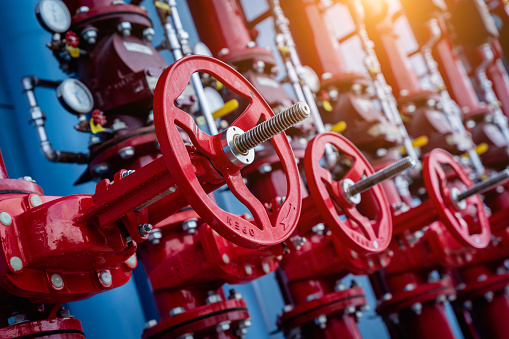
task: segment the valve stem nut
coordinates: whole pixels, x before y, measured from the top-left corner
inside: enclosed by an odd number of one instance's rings
[[[153,228],[154,227],[150,224],[142,224],[138,225],[138,232],[140,236],[144,237],[148,236],[151,231]]]

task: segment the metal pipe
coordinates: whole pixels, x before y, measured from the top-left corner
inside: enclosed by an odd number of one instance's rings
[[[500,103],[492,87],[492,82],[487,78],[486,70],[489,65],[495,61],[495,57],[490,45],[491,44],[484,44],[481,49],[483,60],[476,70],[476,76],[480,86],[483,99],[493,107],[493,111],[494,117],[493,121],[500,129],[506,142],[509,143],[509,131],[508,120],[500,107]]]
[[[353,0],[350,10],[356,24],[358,32],[363,48],[367,55],[365,60],[365,64],[373,81],[377,97],[381,104],[382,109],[386,116],[398,129],[403,139],[403,144],[408,155],[415,160],[417,168],[421,166],[416,152],[412,145],[412,141],[407,131],[399,112],[396,101],[381,71],[381,66],[376,55],[374,48],[374,44],[369,38],[365,23],[365,14],[363,6],[360,0]]]
[[[509,179],[509,169],[507,169],[495,175],[494,175],[488,179],[475,184],[475,185],[463,192],[457,195],[454,200],[457,202],[460,202],[474,195],[484,193],[508,181]]]
[[[318,133],[324,133],[326,130],[322,120],[311,89],[302,76],[303,72],[303,68],[296,50],[295,44],[289,28],[289,21],[285,16],[280,4],[280,0],[271,0],[270,4],[274,15],[276,30],[279,34],[276,35],[278,47],[286,48],[287,53],[281,53],[287,70],[288,76],[298,100],[305,101],[309,106],[315,127]],[[336,154],[330,145],[326,145],[325,150],[325,155],[328,165],[333,166],[336,162]],[[279,48],[280,52],[283,49]]]
[[[427,27],[430,34],[430,38],[421,48],[421,52],[430,75],[430,80],[432,84],[440,93],[440,98],[445,116],[452,128],[453,132],[461,136],[463,140],[469,140],[470,142],[466,150],[467,153],[474,169],[478,175],[484,174],[484,166],[483,166],[479,156],[475,151],[475,146],[471,138],[467,132],[461,118],[461,110],[452,99],[448,93],[447,88],[438,68],[438,64],[434,59],[432,53],[432,48],[442,39],[442,31],[436,19],[433,19],[427,22]]]
[[[353,196],[364,192],[388,179],[392,178],[406,170],[412,167],[414,167],[416,163],[415,160],[408,156],[393,164],[367,177],[348,187],[347,190],[348,195]]]
[[[47,159],[53,162],[73,163],[84,164],[88,163],[89,158],[88,154],[67,152],[53,149],[45,128],[45,115],[40,108],[37,101],[34,91],[41,81],[36,76],[28,76],[23,78],[22,79],[22,86],[28,101],[30,109],[31,122],[36,128],[40,143],[40,148]],[[50,81],[43,81],[42,84],[46,87],[55,87],[46,85],[54,83]]]
[[[167,46],[173,53],[175,60],[179,60],[185,56],[190,55],[192,51],[189,45],[189,35],[184,29],[179,14],[176,1],[174,0],[166,0],[165,3],[167,3],[171,11],[166,12],[162,10],[158,10],[158,16],[164,29],[167,42]],[[200,109],[206,121],[210,133],[214,135],[219,133],[204,91],[202,82],[198,73],[191,74],[191,84],[198,98]],[[167,19],[171,18],[172,23]],[[154,4],[159,1],[154,0]]]

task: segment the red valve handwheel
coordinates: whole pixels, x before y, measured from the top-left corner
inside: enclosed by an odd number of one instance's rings
[[[254,87],[239,73],[219,60],[203,56],[194,55],[180,59],[165,70],[159,79],[155,92],[154,103],[154,116],[156,133],[160,144],[161,151],[169,170],[175,181],[177,186],[193,209],[200,215],[203,220],[224,237],[238,245],[250,248],[262,248],[278,244],[287,239],[296,226],[301,207],[299,176],[293,153],[285,133],[281,133],[270,140],[278,155],[286,174],[288,192],[285,202],[280,206],[273,206],[271,212],[250,192],[244,182],[239,168],[228,160],[221,147],[221,134],[211,136],[200,130],[191,116],[176,107],[174,103],[186,86],[192,74],[196,72],[208,73],[249,101],[249,105],[245,112],[231,125],[246,131],[257,125],[260,120],[267,120],[275,114]],[[188,150],[179,132],[178,127],[186,132],[196,150],[208,159],[213,166],[223,177],[225,182],[236,198],[248,208],[253,216],[255,222],[250,222],[238,216],[222,210],[214,201],[210,199],[200,183],[204,178],[198,178],[193,167]]]
[[[361,214],[356,205],[347,200],[344,195],[342,185],[344,180],[349,179],[357,183],[364,175],[369,176],[375,172],[361,152],[349,140],[338,134],[331,132],[327,132],[318,135],[310,141],[306,149],[304,161],[306,177],[309,189],[314,201],[326,224],[341,241],[350,248],[365,252],[381,252],[385,250],[390,242],[392,234],[392,220],[389,205],[382,188],[378,185],[363,193],[361,202],[369,203],[376,217],[374,221]],[[328,143],[333,146],[340,152],[353,159],[353,164],[346,174],[339,182],[334,180],[331,173],[319,164],[325,152],[325,147]],[[348,218],[344,222],[339,218],[337,207],[341,209]]]
[[[472,187],[473,183],[465,172],[449,153],[441,149],[435,149],[425,156],[423,164],[423,176],[426,188],[433,205],[439,216],[441,221],[449,231],[462,245],[471,246],[475,248],[483,248],[487,246],[490,240],[491,233],[488,219],[486,215],[483,203],[479,194],[466,199],[467,205],[476,209],[475,215],[471,220],[470,224],[463,218],[461,212],[451,198],[451,187],[448,183],[447,176],[442,166],[447,166],[451,168],[457,178],[468,188]]]

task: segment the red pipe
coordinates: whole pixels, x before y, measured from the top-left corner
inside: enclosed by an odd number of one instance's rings
[[[333,36],[329,30],[324,19],[321,14],[319,8],[319,1],[313,0],[285,0],[281,2],[281,6],[286,16],[289,20],[289,26],[296,45],[296,48],[303,65],[309,65],[320,77],[324,74],[335,77],[350,73],[340,49],[339,43],[333,40]]]
[[[498,40],[493,40],[491,44],[495,59],[494,62],[489,65],[486,70],[486,74],[493,85],[493,89],[498,99],[502,104],[502,109],[505,115],[509,117],[509,80],[507,72],[504,67],[501,60],[503,56],[502,48]]]
[[[378,22],[370,20],[366,20],[366,28],[371,39],[374,43],[375,51],[378,57],[384,75],[388,84],[393,87],[393,92],[398,99],[403,91],[410,95],[421,91],[418,78],[413,69],[409,59],[404,49],[399,40],[390,17],[386,17]],[[369,12],[371,6],[365,6],[366,14],[368,18],[380,17]]]
[[[250,32],[245,21],[241,10],[236,0],[188,0],[187,2],[199,36],[201,41],[206,44],[214,56],[228,63],[236,64],[235,63],[253,59],[260,60],[272,65],[275,64],[272,54],[269,50],[262,48],[256,47]]]

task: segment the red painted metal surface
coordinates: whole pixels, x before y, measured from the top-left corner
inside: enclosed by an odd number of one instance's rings
[[[369,176],[375,172],[366,159],[354,145],[345,138],[332,132],[320,134],[310,141],[306,151],[304,162],[307,182],[316,207],[327,225],[336,236],[347,246],[353,249],[378,253],[385,250],[391,241],[392,229],[389,205],[381,187],[377,185],[361,196],[363,201],[367,199],[371,216],[367,217],[365,212],[360,212],[356,205],[345,196],[343,185],[346,179],[357,183],[364,176]],[[352,161],[352,166],[339,182],[334,180],[331,172],[320,165],[320,161],[324,155],[327,143],[331,145]],[[348,219],[343,221],[339,218],[336,206],[339,206]]]
[[[283,0],[280,5],[289,21],[289,26],[300,58],[303,65],[309,66],[324,80],[321,85],[330,84],[349,73],[348,69],[338,42],[334,41],[326,22],[322,16],[319,6],[319,1],[313,0]]]
[[[204,221],[211,225],[222,235],[229,239],[245,246],[256,247],[267,247],[284,241],[294,230],[301,208],[299,175],[292,150],[284,133],[278,135],[270,140],[282,164],[286,174],[287,194],[285,202],[271,213],[252,194],[245,185],[239,168],[231,162],[223,152],[220,142],[220,135],[210,136],[200,130],[190,115],[175,107],[174,101],[182,92],[192,74],[199,71],[209,73],[223,83],[232,85],[232,90],[249,101],[249,107],[232,125],[247,131],[256,125],[260,119],[266,120],[275,114],[251,84],[229,66],[217,60],[201,56],[191,56],[178,61],[168,68],[160,77],[154,99],[154,115],[156,130],[163,155],[177,186],[191,206],[200,213]],[[251,212],[255,220],[254,224],[222,210],[208,197],[192,167],[188,152],[176,126],[186,132],[194,146],[213,166],[223,179],[218,182],[226,182],[232,192]]]
[[[198,215],[193,210],[186,210],[173,215],[157,225],[154,232],[159,235],[156,242],[152,240],[145,243],[140,247],[140,260],[142,260],[153,289],[154,298],[161,320],[157,325],[146,330],[143,335],[144,338],[175,337],[188,333],[201,338],[227,338],[234,337],[235,332],[241,330],[249,316],[245,302],[235,292],[226,298],[220,287],[225,283],[236,284],[249,282],[275,270],[283,253],[281,246],[264,251],[248,249],[235,245],[219,235],[200,220]],[[184,229],[183,225],[189,221],[196,222],[194,229]],[[215,327],[223,323],[228,323],[228,329],[219,332]],[[180,308],[182,313],[175,314],[175,309]]]
[[[214,56],[227,63],[239,67],[242,73],[242,69],[249,68],[257,61],[263,61],[269,69],[275,65],[275,60],[270,50],[256,46],[255,41],[256,30],[250,31],[247,26],[238,3],[236,0],[189,0],[187,3],[194,20],[201,41],[205,43]]]
[[[371,39],[374,43],[374,47],[380,63],[384,75],[388,84],[393,88],[393,92],[398,101],[402,96],[409,95],[414,95],[421,92],[418,79],[395,31],[391,18],[387,16],[387,7],[383,6],[374,6],[368,1],[364,1],[364,7],[367,19],[366,22],[366,28]],[[386,0],[381,1],[386,3]],[[384,7],[384,10],[380,8]]]
[[[470,246],[476,248],[482,248],[486,247],[490,240],[490,228],[481,197],[476,195],[466,199],[467,208],[474,210],[473,214],[464,216],[451,198],[451,192],[447,184],[448,180],[443,167],[447,167],[451,168],[458,180],[464,185],[466,189],[472,187],[473,184],[459,164],[445,151],[437,149],[431,152],[425,157],[423,167],[423,176],[430,199],[442,222],[452,235],[461,243],[466,246]]]
[[[426,189],[430,199],[423,202],[418,206],[395,216],[393,221],[396,234],[409,230],[418,230],[431,223],[440,220],[457,241],[466,246],[477,248],[482,248],[487,246],[490,236],[489,222],[484,210],[481,198],[477,195],[466,200],[467,207],[461,211],[451,199],[451,189],[459,184],[463,190],[474,185],[458,163],[445,151],[436,149],[425,156],[423,166],[423,176]],[[442,166],[446,167],[453,172],[445,172]]]
[[[508,75],[506,70],[503,65],[502,60],[504,56],[499,40],[493,40],[491,43],[493,54],[494,52],[494,61],[487,67],[486,72],[489,79],[493,85],[493,89],[498,99],[502,104],[502,109],[505,115],[509,117],[509,86]]]
[[[85,337],[80,321],[73,318],[55,318],[50,320],[33,321],[20,323],[9,327],[0,329],[0,337],[5,339],[22,338],[31,338],[38,337],[52,339],[84,339]]]

